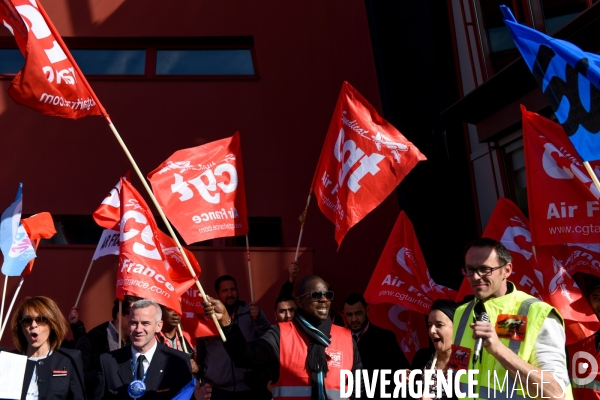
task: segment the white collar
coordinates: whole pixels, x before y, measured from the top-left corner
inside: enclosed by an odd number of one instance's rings
[[[148,362],[149,365],[155,352],[157,347],[157,341],[158,340],[154,339],[154,345],[146,352],[142,354],[147,358],[146,359]],[[132,358],[136,364],[137,363],[137,359],[140,354],[141,354],[143,353],[138,352],[133,346],[131,346]]]

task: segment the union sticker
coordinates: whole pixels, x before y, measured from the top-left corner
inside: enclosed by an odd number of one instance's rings
[[[497,334],[499,338],[506,338],[514,340],[523,341],[525,337],[527,326],[527,316],[512,315],[504,314],[500,314],[497,319],[495,329]]]
[[[327,348],[325,351],[327,356],[327,363],[329,367],[341,368],[343,357],[343,353],[340,351],[331,349],[331,350]]]
[[[449,360],[447,365],[448,369],[453,369],[451,370],[457,371],[463,369],[468,369],[468,365],[470,358],[471,353],[471,349],[453,344],[452,347],[452,352]]]

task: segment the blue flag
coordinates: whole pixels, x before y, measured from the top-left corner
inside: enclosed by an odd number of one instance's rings
[[[192,378],[192,381],[187,384],[184,388],[171,399],[173,400],[188,400],[192,398],[196,385],[196,380]]]
[[[0,224],[0,248],[4,257],[4,261],[2,267],[2,273],[7,276],[20,276],[30,260],[36,257],[35,251],[22,223],[21,222],[22,200],[22,184],[20,184],[16,199],[4,212],[1,217]]]
[[[553,38],[528,27],[518,24],[508,7],[500,6],[506,24],[522,56],[538,82],[542,91],[549,101],[558,120],[566,132],[574,146],[584,161],[600,160],[600,56],[585,52],[569,42]]]

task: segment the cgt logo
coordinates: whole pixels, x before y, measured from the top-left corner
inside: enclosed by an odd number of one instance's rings
[[[584,386],[594,381],[598,373],[598,364],[594,356],[584,351],[577,351],[572,358],[572,379],[574,383],[580,386]]]

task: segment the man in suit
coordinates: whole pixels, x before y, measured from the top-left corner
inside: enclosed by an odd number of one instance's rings
[[[391,331],[379,327],[370,322],[368,318],[369,308],[363,296],[357,293],[353,293],[346,298],[343,311],[354,339],[357,344],[358,349],[362,363],[364,369],[369,371],[369,377],[373,377],[373,370],[378,369],[388,369],[394,371],[400,369],[406,369],[410,368],[410,364],[400,349],[395,334]],[[374,398],[379,398],[379,388],[376,389]]]
[[[132,344],[101,356],[100,360],[101,368],[99,376],[99,385],[93,399],[130,399],[128,389],[131,382],[135,380],[143,381],[147,389],[143,396],[143,400],[166,399],[171,399],[192,380],[191,365],[187,354],[169,348],[157,342],[155,335],[161,330],[163,322],[161,308],[157,303],[149,300],[140,300],[133,304],[130,311],[129,322],[129,337]]]

